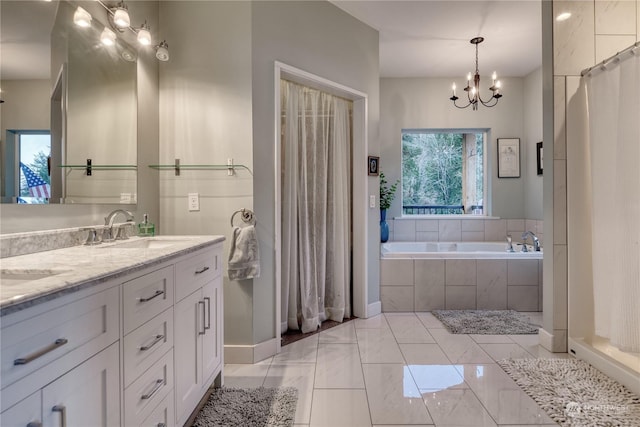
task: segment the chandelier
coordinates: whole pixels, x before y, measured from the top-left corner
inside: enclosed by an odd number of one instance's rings
[[[471,105],[473,110],[477,110],[480,103],[486,107],[491,107],[496,106],[500,97],[501,99],[500,89],[501,85],[500,81],[496,81],[497,76],[495,71],[492,76],[493,84],[489,89],[492,91],[492,96],[486,101],[482,99],[479,92],[480,82],[480,76],[478,68],[478,45],[484,41],[484,37],[476,37],[470,40],[470,43],[475,45],[476,54],[475,59],[476,68],[475,69],[475,74],[472,81],[472,77],[471,73],[468,73],[467,78],[467,85],[463,90],[467,92],[468,102],[466,105],[459,105],[455,102],[460,98],[456,96],[456,86],[455,81],[452,86],[453,95],[449,99],[453,101],[454,105],[458,108],[463,109],[468,107]]]

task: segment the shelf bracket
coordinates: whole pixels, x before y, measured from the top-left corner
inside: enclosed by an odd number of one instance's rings
[[[174,161],[174,166],[175,176],[180,176],[180,159],[176,158]]]
[[[90,158],[86,160],[86,174],[87,176],[91,176],[92,174],[92,158],[91,160]]]

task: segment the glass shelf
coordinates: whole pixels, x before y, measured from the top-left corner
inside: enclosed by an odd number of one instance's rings
[[[57,165],[61,168],[76,169],[85,169],[89,167],[95,170],[115,170],[130,169],[134,170],[137,169],[137,165],[89,165],[83,164],[85,165]]]
[[[174,170],[176,176],[180,175],[180,170],[224,170],[232,173],[238,169],[243,169],[247,171],[252,175],[253,175],[252,171],[246,166],[241,164],[224,165],[208,164],[180,164],[178,160],[175,164],[156,164],[148,165],[149,168],[160,170]]]

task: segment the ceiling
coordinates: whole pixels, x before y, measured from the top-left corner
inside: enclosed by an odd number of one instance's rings
[[[452,0],[445,1],[427,0],[405,1],[381,0],[362,0],[352,1],[332,0],[334,4],[359,20],[378,30],[380,34],[380,72],[382,77],[441,77],[464,76],[474,68],[474,46],[468,42],[473,37],[482,36],[486,39],[479,47],[479,69],[484,76],[496,70],[500,76],[523,77],[541,66],[541,0],[462,1]],[[49,62],[48,41],[57,2],[33,1],[13,1],[1,0],[0,5],[1,26],[0,59],[0,78],[5,79],[49,78]],[[30,21],[32,25],[20,25]]]
[[[482,75],[489,75],[496,70],[499,76],[524,77],[542,65],[541,0],[464,1],[450,0],[446,1],[426,0],[402,1],[370,1],[366,0],[350,1],[332,0],[331,2],[361,21],[378,30],[380,34],[380,77],[441,77],[464,76],[475,68],[475,47],[469,41],[478,35],[486,38],[479,46],[479,68]]]

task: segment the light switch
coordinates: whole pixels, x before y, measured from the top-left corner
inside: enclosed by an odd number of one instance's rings
[[[188,193],[188,210],[191,211],[199,211],[199,194],[197,193]]]
[[[375,208],[376,206],[376,199],[375,195],[370,195],[370,200],[369,207],[371,208]]]

